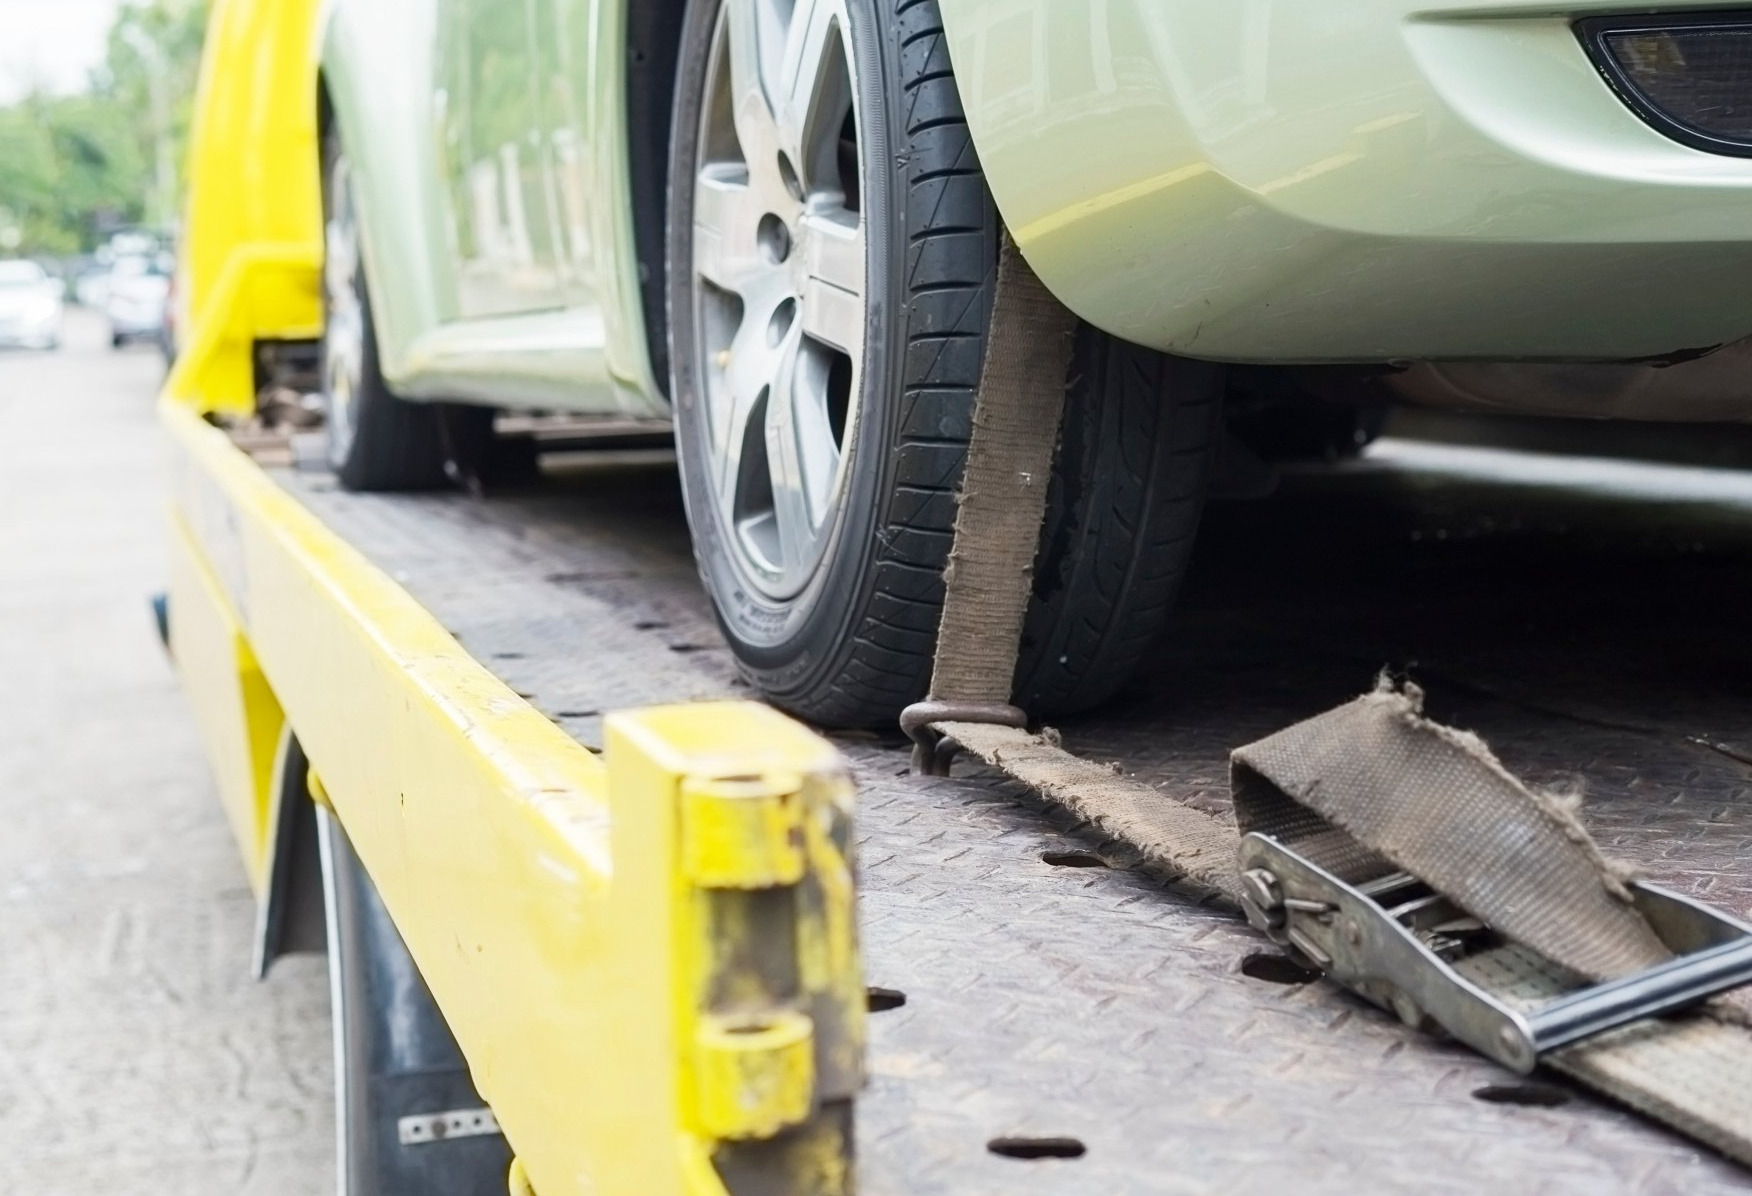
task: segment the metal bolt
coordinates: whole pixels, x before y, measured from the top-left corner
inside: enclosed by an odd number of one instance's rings
[[[1358,923],[1353,919],[1347,919],[1345,926],[1345,938],[1351,946],[1360,946],[1362,941],[1362,932]]]

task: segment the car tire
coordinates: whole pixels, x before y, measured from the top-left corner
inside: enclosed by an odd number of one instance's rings
[[[1070,368],[1060,441],[1022,637],[1014,691],[1018,705],[1042,718],[1089,710],[1117,693],[1145,661],[1168,618],[1188,566],[1221,433],[1223,370],[1210,363],[1174,357],[1120,340],[1085,324],[1079,328]]]
[[[861,380],[843,423],[836,505],[815,565],[790,592],[777,592],[747,531],[766,515],[742,516],[744,469],[724,449],[736,436],[713,428],[719,412],[742,410],[731,376],[748,322],[767,310],[726,304],[706,275],[721,275],[715,253],[727,237],[696,234],[697,207],[718,199],[740,156],[749,192],[774,193],[756,177],[739,128],[724,140],[724,87],[735,88],[720,0],[693,0],[684,23],[672,141],[667,288],[671,336],[671,388],[686,504],[700,569],[722,629],[748,680],[776,703],[817,722],[835,725],[887,724],[928,689],[960,477],[964,467],[992,298],[1000,225],[965,123],[935,0],[833,0],[849,31],[843,42],[854,99],[865,273]],[[1217,436],[1222,379],[1218,367],[1165,357],[1083,326],[1069,374],[1064,434],[1017,673],[1017,697],[1038,717],[1060,716],[1097,704],[1124,684],[1161,626],[1185,567]],[[725,311],[742,318],[727,334]],[[773,441],[769,386],[766,435]]]
[[[351,185],[351,169],[336,131],[330,128],[323,137],[323,193],[325,226],[324,333],[320,346],[322,389],[328,434],[327,461],[344,488],[354,491],[391,491],[427,489],[446,485],[455,471],[451,464],[485,455],[493,435],[491,409],[474,406],[407,401],[395,394],[382,373]]]

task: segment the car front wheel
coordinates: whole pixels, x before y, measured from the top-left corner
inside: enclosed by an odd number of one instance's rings
[[[672,144],[668,278],[673,401],[685,498],[702,574],[726,636],[748,678],[775,702],[824,724],[886,723],[927,687],[992,298],[1000,226],[964,120],[935,0],[693,0],[684,30]],[[1068,377],[1066,420],[1016,682],[1018,699],[1042,717],[1099,703],[1126,680],[1160,627],[1185,566],[1216,432],[1221,379],[1217,368],[1146,351],[1083,327]]]

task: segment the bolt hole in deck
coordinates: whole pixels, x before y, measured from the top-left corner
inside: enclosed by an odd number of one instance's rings
[[[1538,1083],[1514,1083],[1516,1084],[1487,1085],[1474,1090],[1471,1095],[1475,1098],[1486,1102],[1526,1107],[1553,1108],[1567,1104],[1570,1098],[1569,1093],[1563,1089],[1554,1085]]]
[[[867,1010],[872,1013],[884,1012],[902,1007],[907,1003],[907,996],[899,990],[874,986],[867,989]]]
[[[1248,954],[1242,961],[1240,970],[1247,977],[1281,985],[1299,985],[1309,983],[1321,977],[1319,971],[1305,967],[1284,955],[1268,952]]]
[[[1041,854],[1041,861],[1054,867],[1077,868],[1106,868],[1110,866],[1106,860],[1099,856],[1089,852],[1069,850],[1049,850]]]
[[[1003,1157],[1022,1160],[1059,1159],[1074,1159],[1085,1155],[1087,1147],[1078,1139],[1070,1137],[1038,1137],[1007,1136],[991,1139],[986,1148],[992,1153]]]

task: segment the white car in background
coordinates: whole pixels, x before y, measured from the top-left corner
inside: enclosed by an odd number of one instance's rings
[[[61,341],[64,306],[64,286],[60,281],[51,277],[35,262],[27,260],[0,260],[0,346],[57,349]]]
[[[118,349],[133,341],[149,340],[157,344],[161,337],[170,290],[169,263],[160,255],[131,255],[117,258],[110,272],[104,309],[110,325],[112,346]]]

